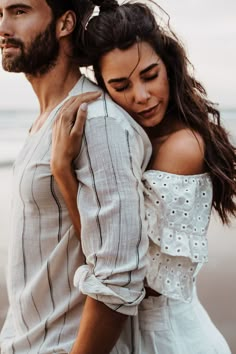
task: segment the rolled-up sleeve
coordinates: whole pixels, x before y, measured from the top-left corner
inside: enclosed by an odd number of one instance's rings
[[[83,293],[105,304],[112,309],[127,315],[135,315],[139,304],[144,296],[144,280],[146,272],[148,243],[147,230],[144,208],[143,185],[141,181],[144,156],[146,154],[142,138],[138,132],[130,126],[125,124],[112,117],[96,117],[87,120],[82,150],[76,161],[76,174],[79,181],[79,187],[77,200],[81,218],[81,241],[84,254],[86,258],[86,264],[78,268],[74,277],[74,284]]]

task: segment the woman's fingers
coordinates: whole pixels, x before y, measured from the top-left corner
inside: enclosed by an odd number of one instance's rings
[[[85,102],[83,102],[80,106],[78,110],[77,111],[76,118],[74,122],[74,124],[72,128],[71,133],[75,134],[77,136],[82,137],[85,123],[87,116],[87,103]]]
[[[101,94],[101,92],[97,91],[95,92],[89,92],[81,94],[77,96],[72,97],[68,100],[65,103],[62,107],[61,111],[62,113],[66,112],[68,116],[69,115],[76,115],[77,111],[82,103],[85,102],[89,103],[97,99]]]
[[[79,153],[81,146],[83,136],[83,132],[85,123],[87,116],[87,104],[92,101],[97,99],[101,94],[101,92],[88,92],[71,98],[64,104],[57,117],[54,123],[52,134],[52,152],[51,167],[54,172],[60,170],[60,166],[64,166],[70,164],[76,157]]]
[[[81,94],[77,96],[72,97],[67,101],[64,104],[61,109],[55,122],[56,125],[60,120],[60,124],[61,128],[63,126],[70,132],[74,125],[77,119],[83,119],[84,115],[80,117],[80,113],[77,118],[77,113],[81,104],[85,102],[88,103],[93,101],[97,99],[101,94],[101,92],[98,91],[94,92],[89,92]]]

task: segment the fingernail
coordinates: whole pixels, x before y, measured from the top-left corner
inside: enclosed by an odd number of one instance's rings
[[[87,111],[87,107],[88,107],[87,103],[83,102],[85,103],[83,103],[80,105],[80,109],[85,112]]]

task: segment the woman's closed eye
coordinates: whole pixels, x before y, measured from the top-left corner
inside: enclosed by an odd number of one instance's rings
[[[130,85],[129,82],[124,83],[122,86],[116,87],[114,87],[115,91],[120,92],[121,92],[129,88]],[[159,75],[159,73],[156,73],[154,74],[142,77],[142,80],[145,81],[150,81],[156,79]]]
[[[128,89],[129,85],[129,83],[127,83],[123,85],[118,87],[114,87],[115,91],[120,92],[124,91],[124,90]]]
[[[157,73],[154,74],[149,76],[143,77],[143,80],[146,81],[150,81],[155,79],[160,75]]]
[[[130,86],[130,82],[125,80],[123,81],[122,79],[122,82],[116,83],[113,87],[113,89],[117,92],[121,92],[127,90]],[[154,80],[159,76],[159,72],[152,73],[148,72],[149,73],[146,73],[140,77],[142,81],[150,81]]]

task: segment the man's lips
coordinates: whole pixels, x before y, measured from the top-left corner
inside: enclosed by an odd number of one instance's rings
[[[19,48],[19,46],[17,46],[10,44],[6,44],[8,45],[4,45],[1,47],[1,51],[3,56],[9,56],[14,55],[18,52]]]
[[[5,49],[14,48],[18,48],[18,46],[11,44],[5,44],[1,45],[1,48]]]
[[[13,48],[17,48],[21,45],[20,44],[13,40],[9,40],[2,38],[0,38],[0,47],[3,49]]]

